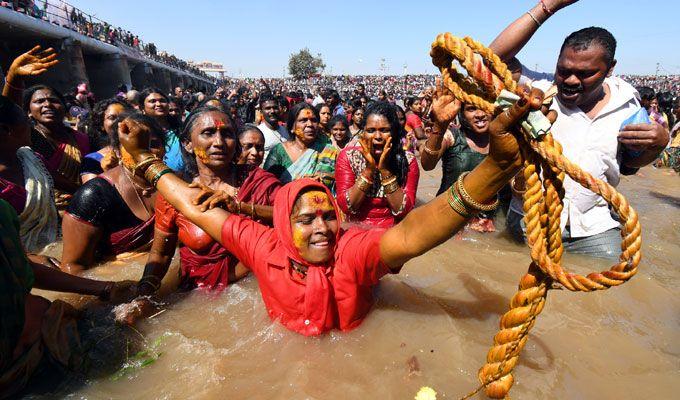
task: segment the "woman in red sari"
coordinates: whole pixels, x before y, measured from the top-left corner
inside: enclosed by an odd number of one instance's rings
[[[153,238],[154,210],[156,199],[156,190],[133,173],[134,163],[129,156],[120,146],[117,135],[111,135],[111,144],[121,164],[86,182],[74,195],[62,219],[63,248],[61,269],[74,275],[105,257],[138,250],[149,244]],[[162,129],[151,117],[136,113],[121,115],[145,126],[152,132],[152,146],[153,154],[164,156],[163,133]],[[117,122],[114,128],[117,133]]]
[[[389,228],[401,220],[414,208],[419,177],[419,169],[417,161],[413,153],[406,151],[400,144],[403,137],[403,131],[398,121],[395,106],[384,102],[372,102],[365,111],[366,118],[357,145],[347,145],[337,158],[335,175],[338,203],[348,221],[378,227]]]
[[[180,137],[186,172],[186,180],[197,186],[201,186],[226,193],[235,200],[229,203],[230,211],[242,214],[247,217],[262,222],[271,223],[273,199],[281,184],[274,176],[255,165],[237,164],[242,153],[234,124],[229,116],[221,110],[211,107],[199,107],[186,118]],[[175,251],[176,243],[180,241],[181,288],[186,289],[200,288],[223,289],[227,284],[243,277],[248,272],[231,253],[159,196],[156,205],[155,237],[143,276],[139,283],[140,294],[155,294],[167,271]]]
[[[381,277],[388,273],[398,273],[405,263],[444,242],[461,229],[469,218],[484,209],[497,205],[496,194],[517,172],[522,164],[517,141],[512,131],[516,123],[530,110],[539,108],[544,98],[538,90],[525,95],[515,105],[495,118],[490,127],[490,151],[486,159],[443,194],[408,214],[402,221],[387,230],[352,227],[346,230],[340,228],[337,205],[328,189],[312,179],[301,179],[285,186],[277,193],[274,209],[274,227],[270,228],[218,207],[202,213],[207,201],[210,205],[225,195],[212,193],[204,188],[200,193],[172,174],[170,169],[146,150],[148,139],[144,128],[123,120],[120,129],[121,140],[140,166],[139,174],[145,176],[174,207],[213,238],[224,246],[255,274],[268,314],[288,328],[304,335],[318,335],[333,329],[350,330],[360,325],[373,304],[372,292]],[[452,106],[453,96],[441,94],[440,88],[433,104],[432,116],[438,130],[443,131],[455,116],[456,109]],[[200,206],[196,206],[207,195],[212,195]]]

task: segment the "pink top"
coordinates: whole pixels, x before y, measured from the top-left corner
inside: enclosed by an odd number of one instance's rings
[[[419,127],[423,127],[423,124],[421,118],[416,114],[412,112],[411,112],[406,115],[406,121],[405,130],[408,132],[412,131]]]

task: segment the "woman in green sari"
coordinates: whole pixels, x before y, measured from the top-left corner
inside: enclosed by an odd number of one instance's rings
[[[48,290],[98,296],[100,300],[116,303],[128,301],[135,293],[132,281],[121,282],[97,281],[66,274],[55,268],[28,259],[22,247],[19,237],[19,220],[14,208],[0,198],[0,316],[0,399],[13,396],[25,388],[35,373],[52,366],[60,370],[80,370],[85,364],[85,348],[80,341],[77,324],[78,311],[65,302],[58,300],[51,302],[44,298],[30,293],[33,287]]]
[[[288,131],[292,133],[293,139],[279,144],[272,148],[265,161],[264,168],[275,175],[284,184],[300,178],[307,177],[319,180],[326,185],[329,189],[334,190],[335,182],[335,163],[338,152],[326,135],[320,134],[319,117],[315,108],[306,103],[299,103],[293,107],[290,112],[287,124]]]

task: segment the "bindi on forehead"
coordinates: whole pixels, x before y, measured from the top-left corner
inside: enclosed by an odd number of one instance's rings
[[[225,127],[225,124],[223,120],[217,118],[213,118],[213,120],[214,124],[217,129],[220,129]]]
[[[307,109],[305,109],[301,111],[300,116],[302,118],[309,119],[314,118],[314,114],[311,110]]]

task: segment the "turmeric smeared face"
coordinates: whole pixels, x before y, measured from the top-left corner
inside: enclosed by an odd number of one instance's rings
[[[291,215],[291,225],[293,242],[303,259],[314,264],[320,264],[332,259],[338,225],[336,210],[325,191],[313,190],[304,193],[299,196],[296,202]]]
[[[307,145],[311,145],[316,140],[318,131],[318,119],[313,110],[305,108],[298,113],[295,124],[294,131],[295,136],[301,141]]]
[[[190,142],[185,143],[185,148],[195,155],[197,164],[206,166],[212,169],[218,169],[228,167],[232,164],[237,148],[237,140],[235,130],[227,116],[223,112],[217,111],[212,111],[199,115],[191,128],[190,137]]]

